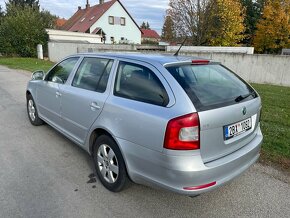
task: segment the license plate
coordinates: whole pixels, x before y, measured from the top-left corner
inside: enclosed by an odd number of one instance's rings
[[[247,119],[242,121],[226,126],[224,126],[224,132],[225,140],[232,138],[241,134],[251,129],[252,127],[252,123],[251,118],[249,118]]]

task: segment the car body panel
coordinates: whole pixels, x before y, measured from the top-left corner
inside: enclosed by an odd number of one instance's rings
[[[38,83],[36,93],[36,99],[35,99],[38,109],[39,115],[40,117],[50,121],[53,125],[57,126],[61,126],[61,114],[60,116],[61,110],[61,101],[60,96],[58,96],[60,84],[44,81],[43,80]]]

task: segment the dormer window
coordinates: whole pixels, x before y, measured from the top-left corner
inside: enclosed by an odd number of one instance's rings
[[[86,17],[82,18],[80,22],[82,22],[86,19],[84,18]]]

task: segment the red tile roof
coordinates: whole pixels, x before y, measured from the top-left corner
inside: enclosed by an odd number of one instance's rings
[[[55,23],[56,27],[61,27],[65,24],[67,20],[63,18],[61,18],[63,19],[60,18],[56,19]]]
[[[154,30],[146,29],[141,29],[142,33],[142,38],[156,38],[156,39],[160,38],[159,34]]]
[[[82,9],[78,9],[78,10],[65,24],[62,28],[64,30],[76,32],[87,32],[92,25],[111,7],[114,3],[118,1],[131,18],[136,25],[138,26],[134,20],[119,0],[112,0],[110,1],[102,3],[104,4],[99,4],[94,6]]]
[[[106,2],[102,4],[93,6],[88,8],[80,9],[68,20],[66,25],[64,25],[63,29],[69,31],[86,32],[105,12],[118,0],[111,0],[113,1]]]

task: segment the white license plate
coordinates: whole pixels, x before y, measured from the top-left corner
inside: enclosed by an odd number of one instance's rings
[[[226,126],[224,126],[224,130],[225,138],[226,140],[239,135],[252,128],[252,123],[251,118],[249,118],[247,119],[242,121]]]

